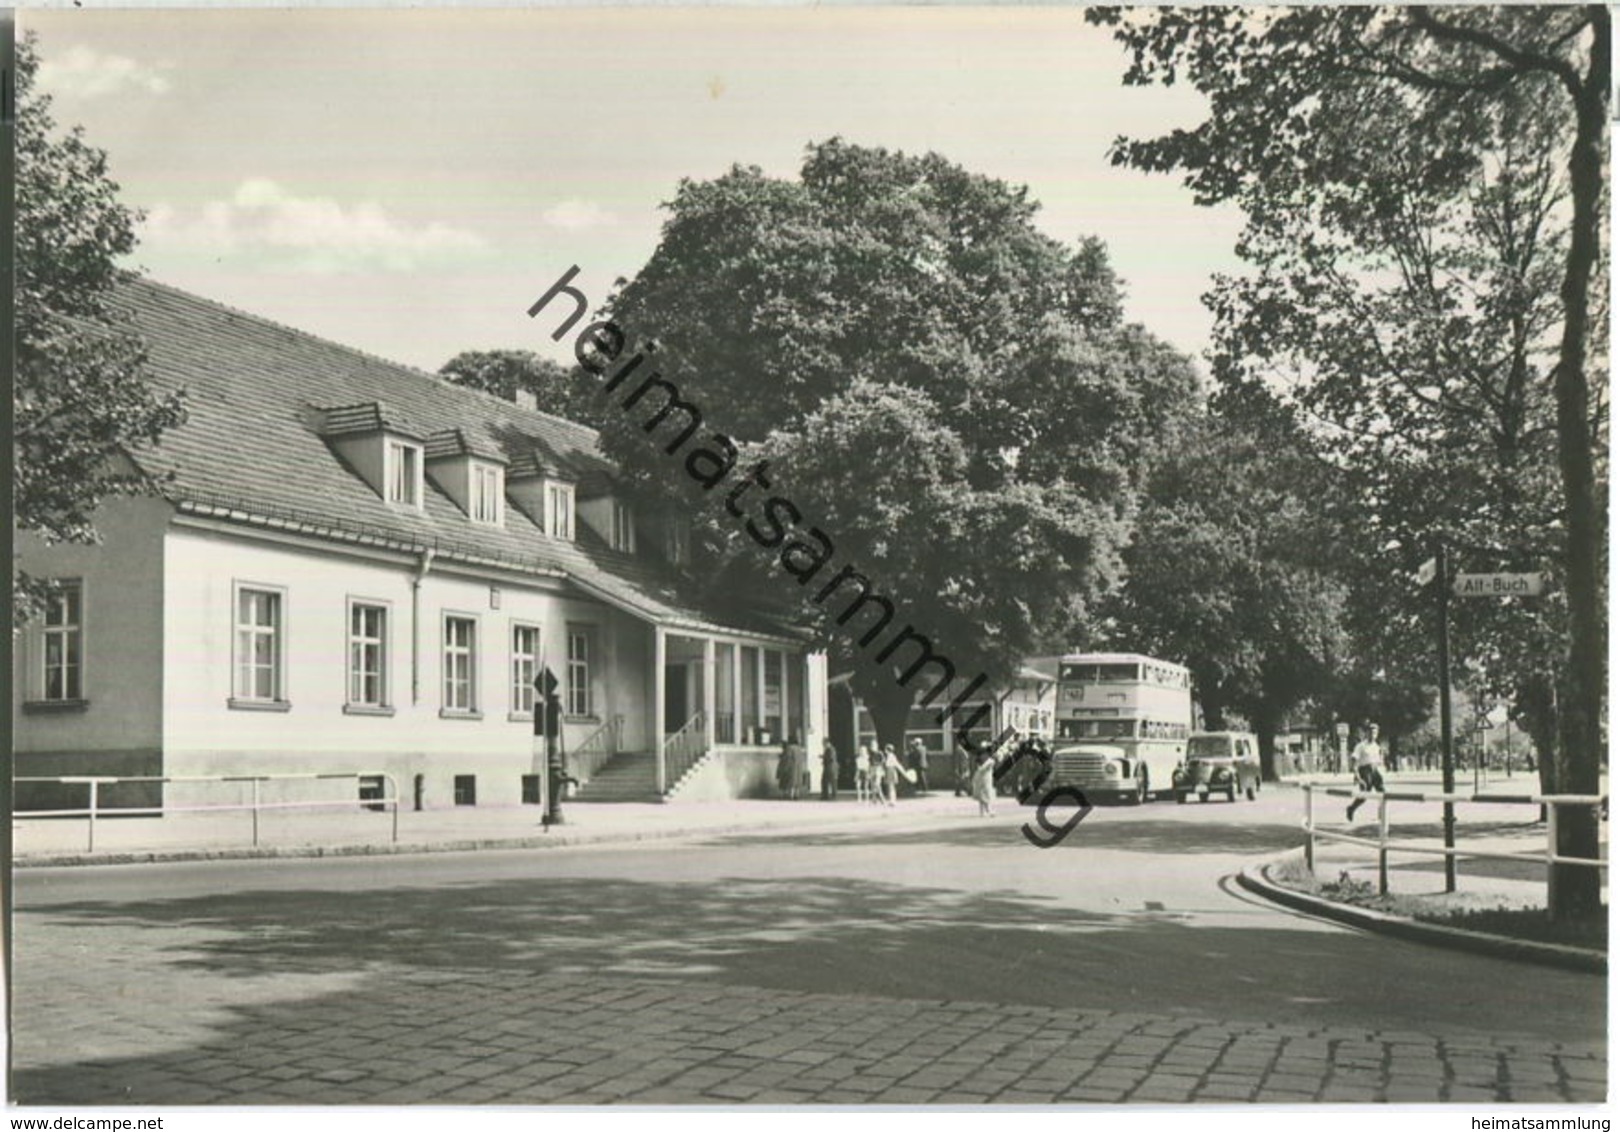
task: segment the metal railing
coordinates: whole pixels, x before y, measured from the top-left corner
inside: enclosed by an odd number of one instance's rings
[[[682,778],[708,752],[705,714],[701,711],[695,714],[678,730],[666,736],[661,749],[661,758],[663,777],[659,785],[660,793],[666,793],[678,785]]]
[[[251,810],[252,817],[252,845],[258,846],[260,829],[259,814],[264,810],[390,807],[392,814],[391,840],[397,843],[400,794],[397,782],[388,772],[357,772],[303,773],[211,776],[43,776],[14,778],[14,783],[45,783],[88,786],[87,808],[43,810],[13,810],[13,820],[71,817],[87,818],[87,849],[94,852],[97,820],[101,818]],[[252,797],[245,802],[196,805],[131,806],[102,807],[99,800],[102,786],[139,783],[249,783]],[[318,780],[380,781],[387,785],[381,798],[354,796],[348,798],[329,800],[264,801],[261,796],[261,785],[267,782]]]
[[[1306,813],[1301,826],[1307,834],[1305,853],[1307,869],[1314,873],[1317,839],[1336,841],[1371,848],[1378,853],[1379,895],[1388,894],[1388,856],[1390,851],[1450,858],[1494,859],[1546,864],[1550,884],[1554,867],[1561,864],[1606,869],[1607,860],[1562,856],[1557,853],[1558,815],[1560,806],[1605,807],[1607,798],[1600,795],[1510,795],[1406,792],[1364,792],[1350,787],[1329,787],[1301,781]],[[1546,851],[1531,853],[1460,847],[1439,847],[1390,841],[1388,804],[1392,802],[1447,804],[1522,804],[1546,806]],[[1330,796],[1377,801],[1377,839],[1316,827],[1313,796],[1319,792]]]
[[[618,750],[623,723],[623,715],[615,715],[592,732],[569,752],[567,763],[569,773],[582,783],[588,782],[595,774]]]

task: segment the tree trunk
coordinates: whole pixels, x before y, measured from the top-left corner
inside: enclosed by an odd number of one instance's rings
[[[1576,98],[1577,130],[1569,161],[1572,209],[1571,237],[1561,292],[1565,316],[1554,388],[1557,405],[1559,460],[1565,499],[1569,649],[1560,702],[1557,788],[1561,792],[1596,795],[1599,791],[1602,705],[1606,661],[1599,565],[1602,533],[1601,503],[1596,492],[1586,348],[1593,272],[1600,255],[1608,87],[1611,80],[1609,16],[1605,7],[1593,6],[1591,68]],[[1549,906],[1556,919],[1582,919],[1600,914],[1600,872],[1590,867],[1556,866],[1549,887]],[[1557,851],[1561,856],[1598,858],[1599,826],[1595,809],[1565,806],[1559,816]]]
[[[908,717],[914,698],[914,690],[900,685],[890,670],[859,659],[850,683],[871,716],[880,744],[893,746],[897,754],[904,750]],[[947,733],[959,722],[966,722],[966,713],[958,713],[960,718],[947,721]],[[936,700],[936,707],[943,709],[944,703]]]
[[[1274,782],[1279,781],[1276,766],[1276,746],[1277,718],[1271,712],[1257,712],[1253,722],[1258,742],[1262,782]]]

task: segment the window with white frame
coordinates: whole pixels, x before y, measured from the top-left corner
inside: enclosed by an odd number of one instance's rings
[[[558,538],[571,541],[574,536],[574,490],[573,485],[553,482],[546,485],[546,533]]]
[[[83,601],[82,582],[57,582],[57,588],[48,596],[44,612],[42,645],[43,667],[42,691],[44,700],[52,703],[84,699],[83,670]]]
[[[422,463],[420,446],[397,440],[389,440],[386,449],[385,481],[387,502],[414,507],[421,507]]]
[[[235,698],[245,701],[273,703],[284,699],[282,678],[284,594],[278,590],[239,585],[236,596],[236,619]]]
[[[502,507],[504,490],[502,469],[493,465],[474,463],[472,469],[470,518],[476,522],[499,525],[502,521]]]
[[[474,618],[450,615],[444,617],[443,673],[444,677],[443,709],[448,712],[472,713],[477,710],[476,688],[477,680],[476,662],[477,624]]]
[[[533,714],[536,694],[533,683],[538,670],[540,647],[540,628],[534,625],[514,624],[512,628],[512,686],[511,711],[521,714]]]
[[[634,516],[632,508],[626,503],[615,498],[612,502],[612,544],[615,550],[633,554],[636,545]]]
[[[575,716],[589,716],[594,714],[591,679],[594,645],[594,630],[587,627],[570,627],[568,633],[568,651],[566,688],[567,698],[567,714]]]
[[[675,565],[685,565],[690,557],[690,526],[683,520],[671,517],[665,519],[663,526],[665,559]]]
[[[383,604],[354,601],[349,606],[349,677],[348,702],[351,706],[381,708],[388,705],[387,670],[387,644],[388,608]]]

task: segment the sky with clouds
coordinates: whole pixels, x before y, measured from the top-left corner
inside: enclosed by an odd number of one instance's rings
[[[1073,8],[813,8],[405,10],[29,11],[19,21],[39,35],[40,88],[52,94],[59,125],[79,124],[108,157],[125,200],[147,212],[135,265],[156,279],[388,357],[433,370],[462,348],[528,347],[564,356],[523,312],[571,264],[593,301],[648,259],[678,180],[714,178],[736,162],[791,178],[808,143],[832,136],[917,153],[934,150],[976,172],[1031,186],[1044,230],[1062,240],[1101,235],[1129,286],[1128,316],[1194,354],[1206,345],[1209,319],[1198,300],[1212,271],[1232,269],[1237,214],[1196,208],[1176,179],[1111,168],[1105,153],[1115,135],[1150,135],[1198,121],[1201,105],[1190,91],[1122,88],[1123,54]]]

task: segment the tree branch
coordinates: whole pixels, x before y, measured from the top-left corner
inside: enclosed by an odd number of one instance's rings
[[[1581,96],[1582,78],[1577,69],[1566,60],[1544,55],[1517,47],[1498,37],[1482,30],[1444,22],[1428,7],[1416,4],[1409,11],[1414,24],[1438,39],[1456,43],[1465,43],[1489,51],[1520,71],[1540,71],[1556,76],[1576,100]]]

